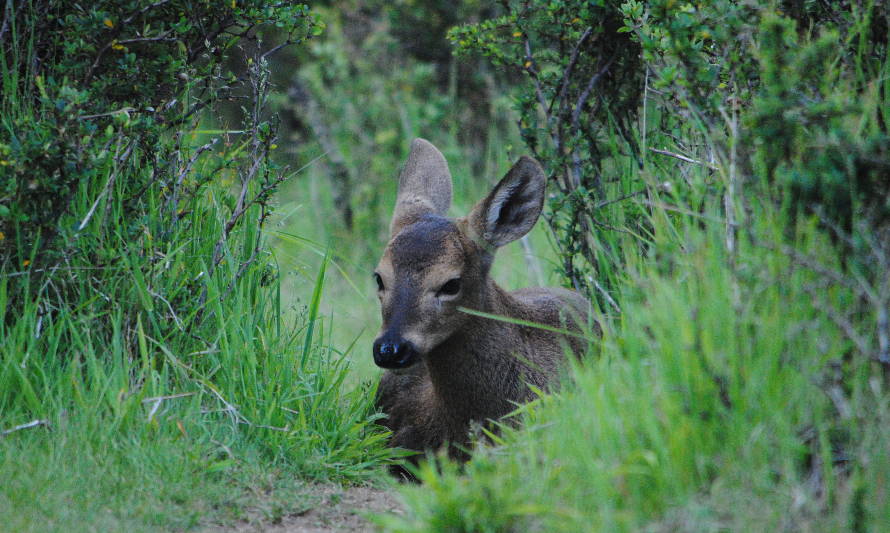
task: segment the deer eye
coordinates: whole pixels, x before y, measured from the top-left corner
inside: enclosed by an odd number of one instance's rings
[[[454,278],[445,283],[439,290],[437,296],[453,296],[459,293],[461,286],[461,282],[460,278]]]
[[[377,289],[380,293],[381,292],[385,290],[385,287],[383,281],[381,277],[378,273],[374,272],[374,278],[377,285]]]

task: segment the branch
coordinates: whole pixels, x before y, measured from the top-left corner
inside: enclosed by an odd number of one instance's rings
[[[41,426],[49,426],[49,422],[46,420],[36,419],[30,422],[16,426],[6,430],[0,431],[0,437],[4,437],[18,431],[22,430],[36,427]]]
[[[671,157],[690,163],[704,166],[712,170],[720,170],[720,168],[710,163],[703,161],[694,159],[684,155],[666,150],[650,147],[649,150],[655,153]]]
[[[100,201],[106,194],[110,194],[110,191],[114,184],[120,163],[128,158],[137,142],[138,139],[133,139],[129,144],[125,151],[122,155],[116,155],[114,159],[115,164],[111,174],[109,177],[103,190],[97,197],[85,217],[79,225],[77,231],[83,230],[93,215]]]
[[[559,114],[562,115],[562,110],[563,104],[570,81],[572,72],[576,64],[580,54],[580,50],[584,43],[592,32],[592,27],[588,27],[582,35],[574,47],[568,63],[563,73],[561,86],[556,100],[551,101],[548,113],[551,113],[554,104],[557,100],[560,104]]]

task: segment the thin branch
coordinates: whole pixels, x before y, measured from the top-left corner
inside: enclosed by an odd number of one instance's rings
[[[125,25],[133,21],[135,18],[144,14],[148,11],[155,8],[159,7],[169,2],[171,0],[160,0],[156,2],[145,7],[139,11],[130,16],[123,21],[121,25]]]
[[[614,61],[616,56],[613,56],[603,67],[590,78],[583,92],[579,96],[572,114],[572,123],[573,127],[577,127],[579,123],[581,111],[589,97],[591,92],[598,82],[601,77],[606,73]]]
[[[526,55],[526,69],[533,81],[535,87],[535,91],[538,102],[541,107],[549,126],[551,121],[551,116],[549,112],[550,107],[547,103],[541,84],[533,57],[529,38],[526,36],[524,40],[524,44]],[[556,134],[553,134],[555,144],[558,149],[561,145],[560,140]]]
[[[572,73],[580,53],[581,48],[592,32],[593,27],[588,27],[579,39],[572,51],[569,61],[562,75],[562,83],[556,99],[549,104],[548,113],[552,113],[553,106],[556,102],[560,102],[559,114],[562,115],[562,104],[565,99],[566,94],[570,81]]]
[[[147,419],[149,423],[152,421],[162,402],[168,400],[186,397],[196,394],[195,392],[189,392],[187,393],[182,393],[170,395],[147,398],[142,400],[142,403],[154,402]]]
[[[208,143],[198,148],[194,154],[187,163],[176,179],[173,189],[173,195],[170,202],[172,207],[171,211],[173,224],[177,221],[179,217],[178,212],[179,192],[182,184],[185,178],[190,172],[194,164],[202,154],[214,146],[219,141],[219,137],[212,140]]]
[[[43,426],[49,426],[49,420],[35,419],[30,422],[16,426],[6,430],[0,431],[0,437],[4,437],[13,433],[19,431],[36,427]]]
[[[106,194],[110,194],[110,191],[114,184],[121,162],[127,159],[131,153],[137,142],[137,139],[133,139],[129,144],[124,153],[120,156],[116,155],[114,159],[114,166],[103,190],[97,197],[87,214],[78,227],[77,231],[83,230],[93,215],[97,207],[101,200]]]
[[[684,155],[666,150],[650,147],[649,150],[655,153],[671,157],[690,163],[704,166],[712,170],[720,170],[720,168],[710,163],[692,158]]]

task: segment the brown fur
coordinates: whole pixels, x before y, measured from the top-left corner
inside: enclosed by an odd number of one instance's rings
[[[538,163],[523,157],[487,197],[478,204],[467,217],[455,220],[444,218],[451,196],[450,176],[443,157],[431,144],[419,139],[412,144],[412,154],[400,178],[399,197],[391,226],[393,235],[376,270],[384,287],[379,293],[383,317],[382,337],[411,343],[418,355],[410,368],[385,372],[378,387],[377,405],[387,415],[384,423],[393,433],[391,445],[419,451],[438,448],[450,442],[453,456],[462,456],[459,447],[467,443],[471,424],[497,420],[534,396],[529,385],[546,390],[552,387],[567,352],[580,353],[586,344],[582,339],[460,312],[459,307],[576,331],[589,320],[589,304],[580,294],[562,289],[526,288],[508,293],[488,277],[495,249],[527,233],[539,216],[543,203],[544,175]],[[447,296],[439,289],[452,279],[460,279],[460,292]]]

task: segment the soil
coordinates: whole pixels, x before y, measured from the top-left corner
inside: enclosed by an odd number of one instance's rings
[[[375,527],[364,517],[369,514],[380,513],[403,513],[403,506],[396,496],[396,490],[367,487],[357,487],[341,488],[333,486],[319,485],[312,492],[318,497],[320,503],[303,512],[287,515],[275,522],[253,521],[243,521],[231,527],[207,530],[219,533],[312,533],[351,532],[369,532],[376,531]]]

